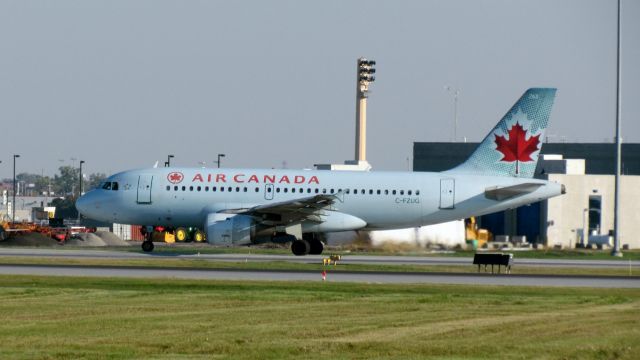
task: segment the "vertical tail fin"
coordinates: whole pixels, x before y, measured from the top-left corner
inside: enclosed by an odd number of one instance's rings
[[[464,163],[446,172],[455,173],[461,173],[526,177],[533,177],[556,92],[556,88],[531,88],[526,91],[488,135],[484,139],[471,156]]]

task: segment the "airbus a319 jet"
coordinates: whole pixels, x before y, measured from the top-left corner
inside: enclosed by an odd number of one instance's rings
[[[329,232],[392,229],[422,226],[487,214],[521,206],[553,197],[565,193],[563,184],[533,178],[556,90],[551,88],[532,88],[527,90],[485,138],[466,161],[453,169],[441,172],[381,172],[251,169],[153,168],[125,171],[111,176],[97,189],[90,191],[77,200],[76,206],[85,217],[107,222],[159,226],[169,229],[181,227],[197,227],[209,243],[217,245],[249,245],[266,241],[281,243],[291,242],[291,249],[294,255],[321,254],[324,246],[320,234]],[[153,243],[150,236],[142,244],[143,251],[153,251]]]

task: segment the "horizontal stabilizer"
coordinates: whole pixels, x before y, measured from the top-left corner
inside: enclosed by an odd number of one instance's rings
[[[516,185],[504,187],[490,187],[485,190],[485,197],[488,199],[500,201],[511,198],[521,195],[530,193],[535,191],[540,187],[544,185],[540,183],[525,183]]]

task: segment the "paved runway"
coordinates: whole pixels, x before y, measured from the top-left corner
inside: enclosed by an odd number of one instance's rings
[[[171,258],[188,259],[196,259],[218,261],[278,261],[308,263],[320,263],[323,256],[315,255],[300,257],[288,255],[236,254],[199,254],[187,255],[156,252],[152,253],[106,250],[47,249],[37,248],[0,248],[0,257],[7,256],[78,258],[139,259],[167,259]],[[473,259],[469,257],[419,256],[381,256],[359,255],[344,255],[341,264],[378,264],[401,265],[471,265]],[[515,253],[514,266],[575,267],[598,268],[629,268],[636,269],[640,274],[640,261],[614,260],[576,260],[554,259],[522,259]]]
[[[634,278],[595,276],[561,276],[466,274],[424,273],[333,272],[329,271],[326,281],[333,282],[384,283],[447,284],[527,286],[588,287],[613,288],[640,288],[640,279]],[[322,281],[320,272],[302,271],[263,271],[241,270],[186,269],[172,268],[168,269],[128,267],[44,265],[0,265],[0,274],[7,275],[83,276],[96,277],[164,278],[189,279],[259,280],[284,281]]]

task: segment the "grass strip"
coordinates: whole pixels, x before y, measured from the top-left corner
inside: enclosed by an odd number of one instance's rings
[[[490,358],[513,359],[532,358],[555,359],[635,359],[640,349],[640,289],[547,288],[444,285],[383,285],[307,282],[258,282],[20,276],[0,276],[0,357],[4,359],[122,359],[129,358],[196,359],[228,358],[241,359],[435,359]]]
[[[348,264],[328,265],[290,262],[284,261],[222,261],[198,259],[169,259],[163,258],[141,259],[68,258],[52,257],[17,257],[1,256],[0,264],[13,265],[62,265],[95,266],[136,267],[169,268],[226,269],[251,270],[321,271],[324,269],[337,272],[404,272],[427,273],[477,273],[477,267],[472,265],[414,265],[410,264],[400,265],[376,264]],[[512,268],[512,274],[543,275],[573,275],[596,276],[640,276],[640,268],[613,268],[601,267],[597,268],[577,267],[560,267],[522,266],[518,265]]]

